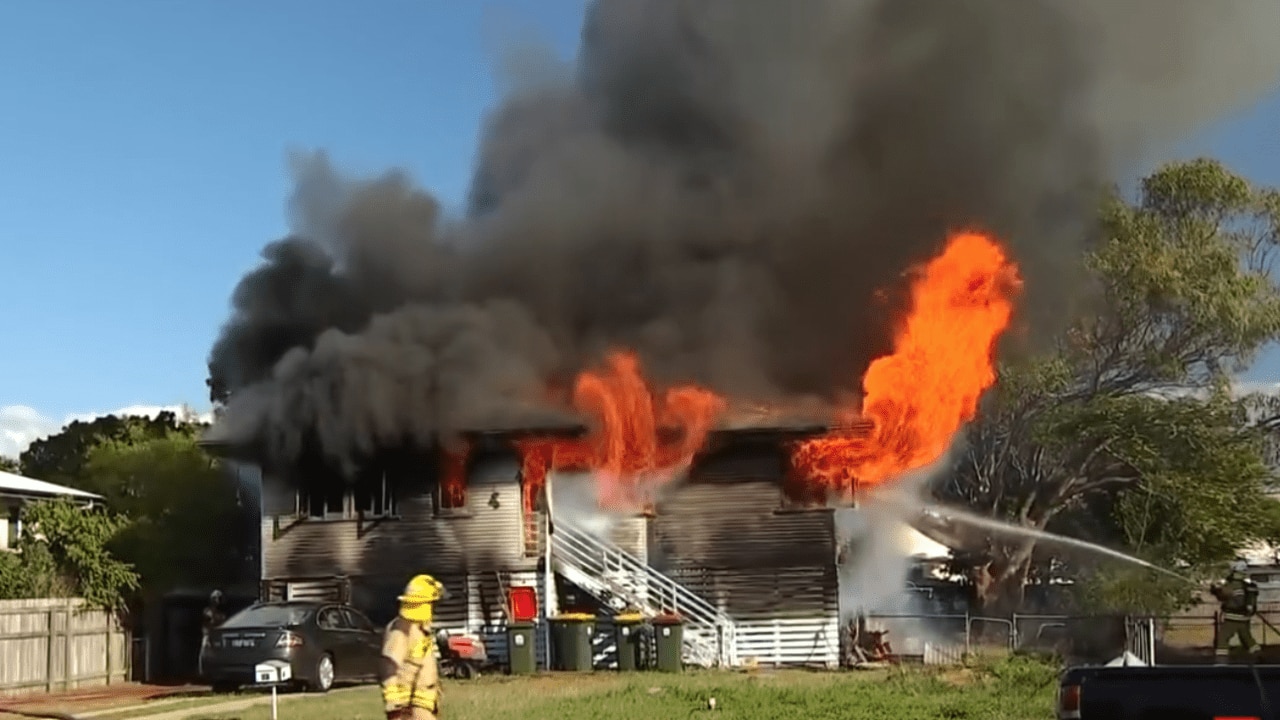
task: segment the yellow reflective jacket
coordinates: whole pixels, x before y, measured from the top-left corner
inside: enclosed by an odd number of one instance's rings
[[[382,652],[382,693],[386,710],[394,710],[409,707],[419,707],[436,713],[439,699],[439,683],[435,641],[430,627],[411,622],[398,616],[386,627]]]

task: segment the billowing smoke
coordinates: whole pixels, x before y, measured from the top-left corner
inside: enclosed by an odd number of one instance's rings
[[[868,613],[906,613],[918,611],[911,603],[913,598],[907,591],[907,580],[920,534],[907,522],[914,510],[918,508],[930,485],[950,465],[950,453],[929,466],[903,475],[893,484],[872,489],[864,495],[862,508],[835,510],[836,535],[842,549],[838,557],[841,615]]]
[[[569,72],[541,71],[517,83],[486,124],[466,218],[446,219],[433,198],[398,172],[370,180],[344,179],[321,154],[296,161],[291,235],[264,250],[266,263],[243,279],[233,295],[234,311],[210,355],[214,397],[231,399],[217,431],[232,441],[261,441],[278,461],[288,461],[309,441],[339,460],[445,429],[541,424],[564,419],[546,400],[548,385],[562,382],[609,345],[636,348],[657,381],[697,381],[732,396],[767,402],[827,396],[854,388],[868,360],[885,350],[898,297],[881,295],[906,267],[938,251],[948,230],[975,226],[994,232],[1013,248],[1028,284],[1021,326],[1050,329],[1079,290],[1073,266],[1088,238],[1097,190],[1168,143],[1247,103],[1274,85],[1280,65],[1280,3],[1248,0],[1208,3],[1197,0],[971,0],[962,3],[840,0],[599,0],[589,10],[577,65]]]
[[[555,518],[559,522],[567,521],[576,527],[604,541],[611,541],[611,532],[621,517],[601,508],[598,501],[598,489],[595,480],[588,473],[557,473],[549,486],[552,493],[552,506]]]

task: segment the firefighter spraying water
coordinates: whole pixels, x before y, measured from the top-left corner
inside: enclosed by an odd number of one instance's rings
[[[1252,636],[1251,625],[1253,617],[1257,614],[1259,590],[1257,584],[1246,575],[1247,563],[1241,559],[1232,563],[1229,573],[1223,583],[1211,585],[1210,592],[1220,601],[1220,616],[1215,643],[1215,662],[1222,665],[1228,660],[1230,640],[1238,637],[1241,648],[1252,657],[1261,648]]]
[[[387,720],[433,720],[438,717],[440,693],[439,676],[436,654],[436,640],[432,630],[434,603],[449,596],[446,588],[430,575],[422,574],[411,579],[398,599],[400,604],[399,614],[386,628],[382,653],[381,686]]]

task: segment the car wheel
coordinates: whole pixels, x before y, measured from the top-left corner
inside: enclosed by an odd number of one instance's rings
[[[332,655],[326,652],[318,659],[314,675],[314,681],[308,684],[308,689],[313,692],[322,693],[327,693],[332,687],[335,677],[335,670]]]
[[[456,676],[458,679],[467,680],[475,678],[479,674],[476,668],[472,664],[463,662],[456,667]]]

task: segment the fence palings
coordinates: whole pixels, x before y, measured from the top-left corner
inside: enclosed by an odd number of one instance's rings
[[[13,695],[31,692],[47,692],[128,681],[130,676],[131,648],[129,635],[114,616],[100,610],[89,609],[79,599],[0,600],[0,695]]]

